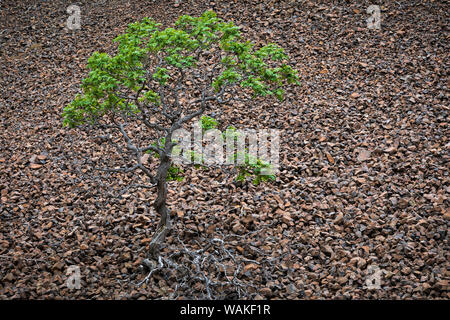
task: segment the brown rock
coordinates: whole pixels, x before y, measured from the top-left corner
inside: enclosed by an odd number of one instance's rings
[[[260,294],[261,294],[266,297],[271,297],[272,295],[272,290],[270,288],[266,287],[261,289],[260,290]]]
[[[359,152],[357,159],[360,162],[366,161],[370,159],[371,153],[371,152],[365,149],[361,149]]]
[[[281,219],[282,221],[283,222],[287,224],[289,224],[292,220],[290,213],[286,212],[284,212]]]
[[[249,263],[251,264],[246,265],[243,270],[243,272],[246,272],[250,270],[255,270],[259,267],[255,264],[253,263]]]
[[[342,212],[338,213],[338,214],[334,221],[335,224],[339,224],[343,221],[343,217],[344,217]]]
[[[11,272],[7,274],[3,279],[5,281],[7,281],[12,282],[15,278],[14,276]]]
[[[434,285],[434,287],[435,289],[444,291],[448,290],[448,280],[441,280],[437,281]]]

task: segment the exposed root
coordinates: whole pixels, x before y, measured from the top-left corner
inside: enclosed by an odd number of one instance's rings
[[[156,280],[162,278],[173,284],[169,296],[170,300],[182,296],[189,299],[253,299],[258,293],[258,287],[252,283],[254,278],[244,269],[246,265],[251,264],[258,266],[261,270],[262,277],[269,280],[277,267],[281,258],[271,259],[269,253],[258,252],[259,257],[255,260],[245,258],[232,248],[236,247],[230,243],[239,240],[245,240],[246,236],[231,235],[221,238],[203,239],[207,242],[203,244],[197,243],[198,250],[190,249],[179,237],[175,237],[176,241],[159,253],[158,257],[151,260],[145,259],[142,264],[149,270],[146,277],[136,285],[148,284],[152,279]]]

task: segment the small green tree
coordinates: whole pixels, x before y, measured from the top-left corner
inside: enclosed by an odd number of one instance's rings
[[[125,172],[142,171],[157,191],[157,197],[153,205],[161,220],[150,244],[150,253],[156,255],[170,228],[169,210],[166,204],[167,192],[167,178],[171,171],[171,151],[176,144],[171,135],[184,124],[201,115],[214,104],[229,103],[238,95],[265,96],[273,95],[283,100],[283,85],[298,84],[297,71],[287,64],[287,56],[283,49],[272,43],[258,48],[252,42],[242,40],[238,27],[231,22],[224,22],[209,10],[199,17],[181,16],[172,27],[162,29],[160,24],[148,18],[129,25],[127,31],[113,40],[118,43],[117,53],[113,56],[96,51],[88,60],[89,75],[81,82],[82,92],[63,111],[64,125],[71,127],[88,124],[108,132],[115,130],[123,137],[127,152],[134,155],[135,162],[132,166],[105,170],[115,172]],[[142,146],[136,144],[130,131],[131,124],[145,128],[153,142]],[[159,161],[155,171],[150,168],[151,161]],[[110,135],[104,135],[103,140],[113,142]],[[144,157],[150,155],[153,160]]]

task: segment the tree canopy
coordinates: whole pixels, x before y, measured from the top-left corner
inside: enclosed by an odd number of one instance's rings
[[[225,22],[212,11],[207,11],[201,17],[182,16],[177,20],[174,27],[162,29],[160,24],[149,18],[129,25],[127,31],[113,40],[118,43],[117,53],[112,56],[106,53],[95,52],[88,60],[89,75],[82,82],[82,92],[63,111],[64,124],[72,127],[85,123],[95,123],[103,116],[113,112],[127,116],[149,111],[161,111],[164,116],[170,120],[175,120],[182,112],[179,101],[174,101],[175,109],[168,112],[169,104],[163,89],[172,85],[174,91],[182,91],[189,72],[193,72],[195,80],[208,80],[202,88],[200,97],[193,101],[192,105],[201,104],[214,99],[221,102],[226,89],[236,85],[245,88],[250,88],[255,96],[275,95],[279,99],[283,98],[283,85],[299,82],[297,72],[287,62],[287,56],[283,49],[275,44],[270,44],[257,48],[253,42],[243,40],[238,27],[231,22]]]

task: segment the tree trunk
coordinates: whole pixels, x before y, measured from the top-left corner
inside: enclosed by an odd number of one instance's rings
[[[166,236],[170,230],[171,226],[170,217],[170,212],[166,205],[167,193],[167,184],[166,180],[168,171],[171,165],[171,159],[165,154],[161,156],[161,162],[156,176],[157,188],[157,197],[153,205],[156,211],[160,216],[160,222],[150,243],[150,256],[157,259],[160,249],[161,245],[165,240]]]

